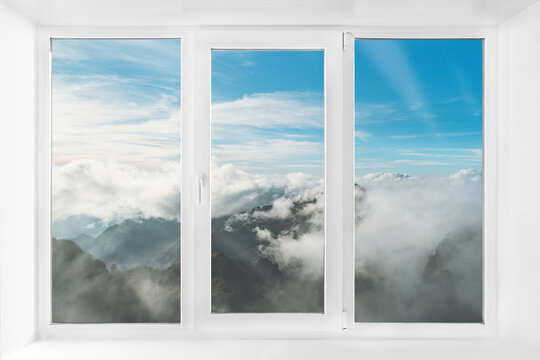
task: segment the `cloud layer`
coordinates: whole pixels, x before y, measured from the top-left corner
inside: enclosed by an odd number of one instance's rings
[[[159,169],[143,169],[114,162],[108,162],[93,160],[76,160],[63,165],[54,165],[52,171],[52,213],[53,221],[64,219],[71,216],[86,216],[100,219],[105,223],[139,216],[146,217],[161,217],[167,219],[179,218],[180,214],[181,168],[180,163],[174,162],[163,163]]]
[[[383,321],[387,322],[402,321],[482,321],[482,175],[474,170],[466,169],[447,177],[414,177],[397,174],[374,174],[357,178],[356,205],[356,321]]]
[[[312,195],[318,192],[322,192],[324,187],[323,180],[306,173],[300,172],[291,172],[284,177],[280,176],[267,176],[252,172],[245,171],[240,167],[230,163],[222,164],[215,157],[212,162],[212,217],[218,217],[252,209],[258,206],[262,206],[271,204],[277,199],[284,196],[288,199],[295,198],[300,194],[309,193]]]

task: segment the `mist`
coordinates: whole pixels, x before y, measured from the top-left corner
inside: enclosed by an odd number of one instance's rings
[[[355,320],[361,322],[482,322],[482,174],[466,169],[447,177],[417,177],[400,174],[371,174],[356,179],[356,213]]]
[[[212,312],[324,312],[324,200],[323,183],[304,173],[290,173],[281,184],[242,171],[229,164],[217,169],[225,189],[214,184],[213,200],[212,237]],[[239,199],[236,210],[233,204],[226,206],[235,199]],[[249,209],[237,211],[241,207]]]

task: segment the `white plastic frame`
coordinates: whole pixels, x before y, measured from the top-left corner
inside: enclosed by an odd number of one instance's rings
[[[344,281],[347,285],[344,290],[344,306],[347,316],[347,326],[355,336],[374,338],[486,338],[497,335],[497,312],[498,294],[497,290],[498,194],[498,129],[497,106],[497,55],[498,39],[496,30],[484,28],[391,28],[358,28],[344,32],[344,110],[345,116],[344,141],[345,145],[344,184],[345,199],[344,218],[344,249],[355,249],[354,202],[354,78],[354,39],[482,39],[484,44],[483,57],[483,242],[483,324],[464,323],[354,323],[354,282],[355,254],[354,250],[349,253],[344,252]]]
[[[76,28],[40,28],[38,32],[37,45],[38,68],[37,81],[37,147],[38,151],[37,162],[37,269],[37,334],[38,338],[95,337],[138,337],[147,338],[157,334],[161,337],[178,333],[191,328],[193,323],[192,312],[193,303],[192,262],[193,257],[192,234],[191,191],[182,191],[181,205],[181,323],[177,324],[51,324],[51,228],[51,199],[50,195],[51,183],[51,40],[56,39],[83,38],[94,39],[154,39],[181,39],[181,114],[181,140],[182,174],[191,173],[192,161],[192,136],[183,135],[192,133],[192,92],[190,88],[193,82],[192,34],[172,28],[157,28],[147,29],[122,27],[113,29],[94,28],[90,29]],[[188,176],[181,179],[183,189],[192,189],[191,178]]]
[[[38,338],[120,339],[207,338],[301,338],[353,339],[366,338],[485,338],[497,335],[498,149],[497,90],[497,32],[495,28],[431,27],[382,27],[268,27],[246,26],[239,27],[186,28],[182,27],[39,27],[37,35],[37,205],[37,267],[36,332]],[[182,38],[182,81],[181,85],[182,137],[182,324],[50,324],[50,147],[50,42],[54,38]],[[354,198],[353,193],[354,161],[354,38],[484,38],[484,324],[354,323]],[[325,314],[210,314],[210,186],[203,187],[201,206],[196,195],[199,175],[204,175],[207,183],[210,178],[211,50],[216,49],[317,49],[325,51],[325,153],[326,175]]]
[[[321,32],[287,31],[256,31],[252,32],[240,31],[210,31],[199,33],[196,38],[197,80],[198,86],[196,90],[195,135],[197,146],[195,150],[194,174],[210,179],[211,129],[211,53],[213,49],[272,50],[324,50],[325,104],[325,278],[324,314],[294,313],[230,314],[211,314],[211,241],[211,215],[210,192],[211,185],[204,188],[202,205],[195,204],[193,211],[195,220],[195,284],[195,323],[197,330],[222,332],[229,331],[248,333],[253,332],[274,332],[279,331],[306,332],[339,331],[341,327],[342,281],[341,274],[341,208],[342,210],[340,187],[342,167],[340,141],[342,130],[341,95],[342,88],[340,68],[341,60],[341,33],[334,31]]]

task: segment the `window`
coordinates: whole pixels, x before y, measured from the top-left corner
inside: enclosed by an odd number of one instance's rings
[[[40,85],[44,92],[39,98],[39,276],[39,322],[41,334],[90,334],[89,329],[111,329],[107,324],[120,323],[119,334],[215,334],[232,333],[270,337],[283,332],[319,337],[408,336],[480,336],[493,331],[495,314],[496,164],[496,124],[491,120],[495,110],[492,84],[494,49],[490,33],[423,30],[392,40],[392,31],[363,34],[323,30],[194,31],[75,31],[68,29],[43,29],[40,34]],[[44,44],[53,39],[50,64]]]
[[[483,149],[482,133],[483,111],[483,40],[463,40],[356,39],[355,44],[355,259],[355,322],[451,322],[478,323],[483,321],[482,209],[483,173],[482,159]]]
[[[241,312],[324,312],[324,55],[324,51],[213,50],[212,56],[212,313]]]
[[[180,40],[166,39],[53,39],[52,44],[52,200],[52,251],[52,323],[174,323],[180,321],[180,189],[181,185],[180,144]]]

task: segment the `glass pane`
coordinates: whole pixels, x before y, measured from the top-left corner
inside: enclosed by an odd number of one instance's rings
[[[53,40],[52,45],[52,322],[57,323],[178,323],[180,319],[180,40],[153,40]]]
[[[324,290],[324,51],[264,51],[214,50],[212,56],[212,309],[214,313],[307,312],[323,312]]]
[[[355,276],[355,321],[360,322],[433,322],[482,323],[483,278],[482,249],[483,144],[482,135],[483,103],[483,40],[355,40],[355,166],[356,170],[355,187],[356,219],[355,234],[356,253]]]

